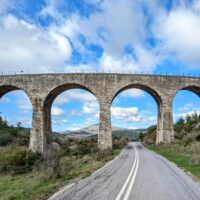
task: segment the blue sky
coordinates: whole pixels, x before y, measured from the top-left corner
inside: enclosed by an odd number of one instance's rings
[[[61,0],[0,0],[0,71],[7,73],[22,71],[35,73],[61,71],[70,72],[87,71],[126,72],[131,71],[157,73],[200,75],[200,0],[176,0],[172,1],[166,0],[162,1],[154,0]],[[68,129],[74,130],[91,124],[98,123],[98,103],[92,95],[82,90],[70,90],[57,97],[52,108],[52,114],[53,130],[58,131]],[[146,93],[136,90],[131,90],[123,93],[116,97],[111,108],[113,125],[132,128],[142,128],[156,123],[157,108],[153,98]],[[25,94],[18,91],[9,93],[2,98],[0,104],[0,110],[3,116],[6,116],[11,124],[16,124],[17,121],[22,121],[24,126],[31,126],[31,105]],[[181,91],[174,100],[174,121],[178,117],[199,109],[199,98],[190,92]]]

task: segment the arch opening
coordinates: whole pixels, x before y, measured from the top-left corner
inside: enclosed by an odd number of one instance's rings
[[[131,89],[136,89],[141,90],[146,92],[153,97],[157,104],[158,105],[162,103],[162,100],[158,93],[153,89],[145,85],[137,84],[134,84],[126,86],[119,90],[117,92],[114,96],[112,100],[113,101],[116,97],[119,94],[126,90]]]
[[[193,134],[197,134],[197,133],[200,129],[200,109],[199,102],[200,92],[200,88],[196,86],[191,86],[183,88],[177,92],[173,99],[173,118],[175,134],[175,138],[178,140],[183,140],[183,139],[187,140],[187,138],[192,137]]]
[[[147,86],[141,85],[135,84],[137,85],[130,85],[125,87],[121,89],[117,92],[112,100],[111,112],[112,118],[113,135],[116,135],[117,131],[115,129],[122,130],[117,132],[123,132],[128,133],[124,135],[131,137],[130,136],[132,132],[134,134],[131,136],[138,140],[140,136],[143,141],[145,136],[145,140],[149,140],[146,142],[156,142],[156,138],[158,133],[158,128],[159,123],[158,121],[160,113],[159,111],[162,103],[161,97],[159,95],[156,91]],[[150,137],[148,137],[147,131],[152,132]],[[121,129],[118,129],[119,125]]]
[[[32,104],[27,94],[20,88],[14,86],[8,85],[4,85],[6,86],[0,86],[0,114],[1,112],[0,121],[0,145],[20,146],[25,147],[23,148],[28,148],[30,140],[30,131],[32,124]]]
[[[70,138],[69,137],[82,139],[84,138],[93,137],[96,142],[99,128],[99,105],[98,101],[91,90],[81,85],[75,84],[67,84],[58,87],[53,90],[47,97],[44,103],[44,129],[47,136],[47,144],[51,143],[56,138],[52,138],[53,134],[51,133],[59,133],[59,137],[61,135],[66,136],[66,138]]]

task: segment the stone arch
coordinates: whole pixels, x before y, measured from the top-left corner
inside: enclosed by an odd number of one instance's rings
[[[31,103],[31,105],[33,104],[31,96],[28,91],[23,88],[19,86],[17,86],[5,84],[6,85],[0,85],[0,98],[1,98],[6,94],[13,91],[23,91],[29,99]]]
[[[124,91],[128,89],[139,89],[144,91],[151,95],[155,101],[157,105],[158,110],[157,119],[157,129],[156,142],[159,143],[163,142],[163,137],[162,122],[163,122],[162,118],[162,114],[163,100],[161,94],[159,94],[156,90],[151,87],[144,84],[140,84],[136,83],[138,84],[130,84],[120,88],[117,91],[114,95],[111,101],[111,105],[117,95]]]
[[[0,88],[0,98],[6,94],[6,93],[17,90],[22,90],[26,93],[23,89],[16,86],[10,85],[1,85]]]
[[[33,102],[31,96],[28,91],[27,91],[23,88],[19,86],[17,86],[5,84],[6,85],[1,85],[0,88],[0,98],[1,98],[8,93],[14,91],[23,91],[24,93],[28,98],[30,102],[32,107],[32,112],[33,110]],[[31,140],[31,132],[30,134],[30,142]],[[30,128],[32,128],[31,126]]]
[[[157,91],[150,87],[146,85],[142,84],[130,84],[128,85],[123,87],[117,90],[117,91],[114,95],[111,102],[114,100],[117,95],[124,91],[128,89],[139,89],[144,91],[151,95],[153,97],[157,104],[158,105],[162,103],[162,98],[161,96]]]
[[[179,91],[180,92],[182,90],[186,90],[194,93],[195,94],[200,97],[200,86],[194,85],[190,85],[186,86],[183,86],[174,91],[172,98],[172,102],[173,100]]]
[[[200,86],[191,84],[191,85],[184,86],[180,87],[176,90],[173,92],[172,101],[172,106],[174,109],[174,104],[175,98],[178,94],[179,92],[184,91],[188,91],[192,93],[198,97],[200,97]],[[174,115],[174,111],[173,109],[173,113]],[[191,95],[190,93],[189,95]]]
[[[96,94],[87,86],[85,86],[81,84],[72,83],[69,83],[61,85],[57,87],[56,87],[50,91],[45,99],[44,104],[44,106],[48,104],[49,105],[51,105],[57,96],[63,92],[71,89],[82,89],[91,93],[97,98]]]
[[[20,86],[14,85],[6,84],[4,85],[0,85],[0,98],[1,98],[6,94],[13,91],[23,91],[29,99],[31,103],[32,107],[33,105],[32,96],[28,90]]]
[[[94,96],[97,100],[99,103],[98,96],[87,86],[85,86],[81,84],[71,83],[67,83],[54,88],[54,89],[51,90],[45,99],[43,105],[43,117],[44,123],[43,128],[46,140],[47,145],[51,144],[52,127],[51,124],[51,108],[53,103],[57,96],[59,96],[62,92],[67,91],[73,89],[81,89],[89,92],[94,95]]]

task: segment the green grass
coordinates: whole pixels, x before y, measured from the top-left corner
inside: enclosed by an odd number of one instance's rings
[[[154,145],[148,145],[147,148],[163,156],[169,160],[175,163],[181,168],[186,171],[189,172],[195,176],[195,177],[200,178],[200,165],[197,164],[196,159],[195,153],[192,149],[191,147],[184,147],[183,145],[175,143],[175,144],[162,145],[158,146]]]
[[[0,174],[0,199],[3,200],[27,200],[25,199],[34,200],[47,199],[52,194],[58,190],[58,188],[66,184],[70,181],[76,178],[83,178],[89,175],[93,172],[102,167],[108,161],[112,159],[119,154],[121,150],[117,149],[113,150],[112,154],[106,154],[102,156],[100,160],[96,160],[91,157],[85,157],[77,159],[73,157],[72,163],[73,161],[75,165],[69,170],[60,178],[53,179],[49,177],[50,172],[46,169],[42,169],[38,171],[33,171],[26,174],[11,176],[13,175]]]

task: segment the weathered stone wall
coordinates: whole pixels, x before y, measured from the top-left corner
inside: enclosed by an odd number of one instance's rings
[[[172,115],[172,102],[174,97],[179,90],[185,89],[193,92],[200,96],[200,78],[188,77],[166,76],[144,75],[118,74],[36,74],[34,75],[16,75],[0,76],[0,97],[7,93],[7,92],[19,89],[24,91],[29,97],[32,103],[33,108],[32,125],[30,140],[30,148],[34,151],[39,151],[44,153],[51,143],[51,106],[55,98],[61,93],[66,90],[77,88],[84,89],[92,93],[97,99],[100,105],[100,117],[98,142],[99,148],[103,150],[105,149],[112,148],[111,125],[111,116],[110,109],[113,99],[121,92],[127,89],[134,88],[142,89],[150,94],[155,100],[158,106],[158,118],[157,139],[157,143],[166,143],[172,141],[174,138],[174,133]]]

